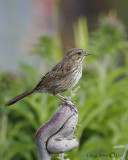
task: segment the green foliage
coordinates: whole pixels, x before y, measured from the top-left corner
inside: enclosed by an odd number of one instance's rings
[[[58,39],[56,38],[52,38],[48,36],[40,36],[38,40],[38,42],[34,47],[33,51],[29,52],[32,54],[39,54],[41,57],[50,61],[50,60],[55,62],[61,59],[61,50],[59,37]]]
[[[81,86],[82,86],[80,95],[78,94],[76,98],[80,97],[76,106],[80,104],[79,111],[79,124],[78,129],[76,134],[80,141],[80,148],[76,151],[79,155],[80,159],[84,159],[83,157],[90,154],[94,155],[103,154],[103,153],[107,154],[113,152],[120,153],[120,149],[114,151],[113,146],[123,144],[127,144],[128,140],[127,136],[128,130],[127,124],[128,118],[127,102],[128,92],[127,93],[128,87],[128,71],[128,55],[127,51],[128,47],[128,42],[125,38],[126,34],[122,25],[118,20],[114,19],[112,25],[110,22],[113,20],[108,18],[100,19],[100,20],[98,29],[90,34],[89,47],[92,52],[90,51],[93,54],[89,57],[87,57],[87,72],[83,71],[83,76],[79,84]],[[87,159],[94,159],[93,157],[87,157]],[[96,158],[95,159],[100,159],[102,157]],[[114,158],[119,158],[118,156]]]
[[[74,34],[76,46],[80,46],[77,48],[82,48],[86,50],[87,50],[88,46],[88,32],[87,21],[84,17],[80,17],[78,21],[78,23],[74,24]]]
[[[83,18],[80,19],[77,25],[75,23],[75,35],[76,47],[88,48],[88,51],[92,53],[92,55],[87,57],[83,65],[83,75],[77,86],[80,86],[80,88],[72,99],[77,107],[79,112],[79,119],[77,127],[76,135],[80,143],[79,147],[67,153],[67,157],[73,160],[83,160],[87,159],[91,160],[94,159],[98,160],[103,159],[107,160],[111,159],[116,160],[120,158],[119,156],[111,158],[110,156],[98,157],[98,155],[107,155],[114,152],[121,156],[125,149],[113,148],[115,146],[128,144],[128,124],[127,126],[128,118],[127,100],[128,98],[128,52],[127,53],[128,46],[128,42],[126,39],[126,34],[123,25],[116,19],[113,20],[108,17],[100,19],[98,28],[88,36],[86,20]],[[24,72],[18,75],[14,75],[7,73],[0,73],[0,82],[1,86],[0,95],[0,160],[10,160],[14,159],[19,160],[23,159],[28,160],[32,160],[37,159],[37,154],[34,142],[34,137],[37,129],[49,119],[58,107],[59,100],[52,96],[45,94],[37,94],[29,96],[21,101],[10,107],[7,108],[3,105],[9,100],[20,93],[31,88],[33,88],[40,78],[39,72],[33,68],[25,64],[20,64],[20,66]],[[55,56],[58,60],[58,55],[60,51],[59,43],[45,36],[40,38],[39,43],[34,53],[40,53],[40,56],[49,61]],[[53,159],[57,159],[57,155],[53,155]],[[65,95],[69,95],[69,92],[62,94]]]

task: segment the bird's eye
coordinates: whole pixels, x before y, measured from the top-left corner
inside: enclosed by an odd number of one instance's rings
[[[81,55],[81,52],[77,52],[78,55]]]

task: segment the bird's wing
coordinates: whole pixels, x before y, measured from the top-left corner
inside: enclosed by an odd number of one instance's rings
[[[60,79],[69,75],[71,70],[71,68],[68,64],[66,67],[66,64],[60,62],[60,64],[59,62],[56,66],[52,68],[52,70],[47,73],[43,76],[41,80],[35,88],[36,89],[41,87],[41,86],[46,84],[56,79]]]

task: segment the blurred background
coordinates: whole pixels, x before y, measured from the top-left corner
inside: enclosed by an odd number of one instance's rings
[[[116,160],[120,158],[124,159],[128,159],[127,147],[128,141],[128,108],[127,104],[128,94],[128,32],[128,1],[114,0],[96,0],[98,1],[90,0],[21,0],[1,0],[0,3],[0,87],[0,160],[33,160],[38,159],[34,141],[34,137],[37,129],[49,119],[58,107],[59,101],[57,98],[46,94],[36,94],[28,97],[10,107],[5,107],[5,104],[12,98],[21,93],[34,87],[43,75],[60,60],[67,51],[74,47],[82,48],[91,53],[91,56],[87,57],[83,64],[83,75],[76,87],[80,87],[72,99],[77,107],[79,112],[79,119],[77,127],[76,136],[80,143],[79,147],[68,153],[66,157],[72,160],[77,160],[94,159],[98,160],[102,158],[101,155],[106,160],[106,158]],[[61,95],[70,97],[70,91]],[[53,155],[51,159],[58,159],[57,155]],[[115,145],[119,147],[114,148]]]

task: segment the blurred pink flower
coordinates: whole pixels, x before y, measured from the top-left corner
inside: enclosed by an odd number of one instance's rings
[[[31,18],[28,22],[27,27],[27,35],[24,36],[22,40],[21,47],[22,52],[26,53],[32,50],[32,46],[37,43],[37,38],[42,34],[52,34],[53,31],[52,26],[52,20],[53,16],[54,4],[55,0],[35,0],[37,1],[33,1],[31,9]]]

